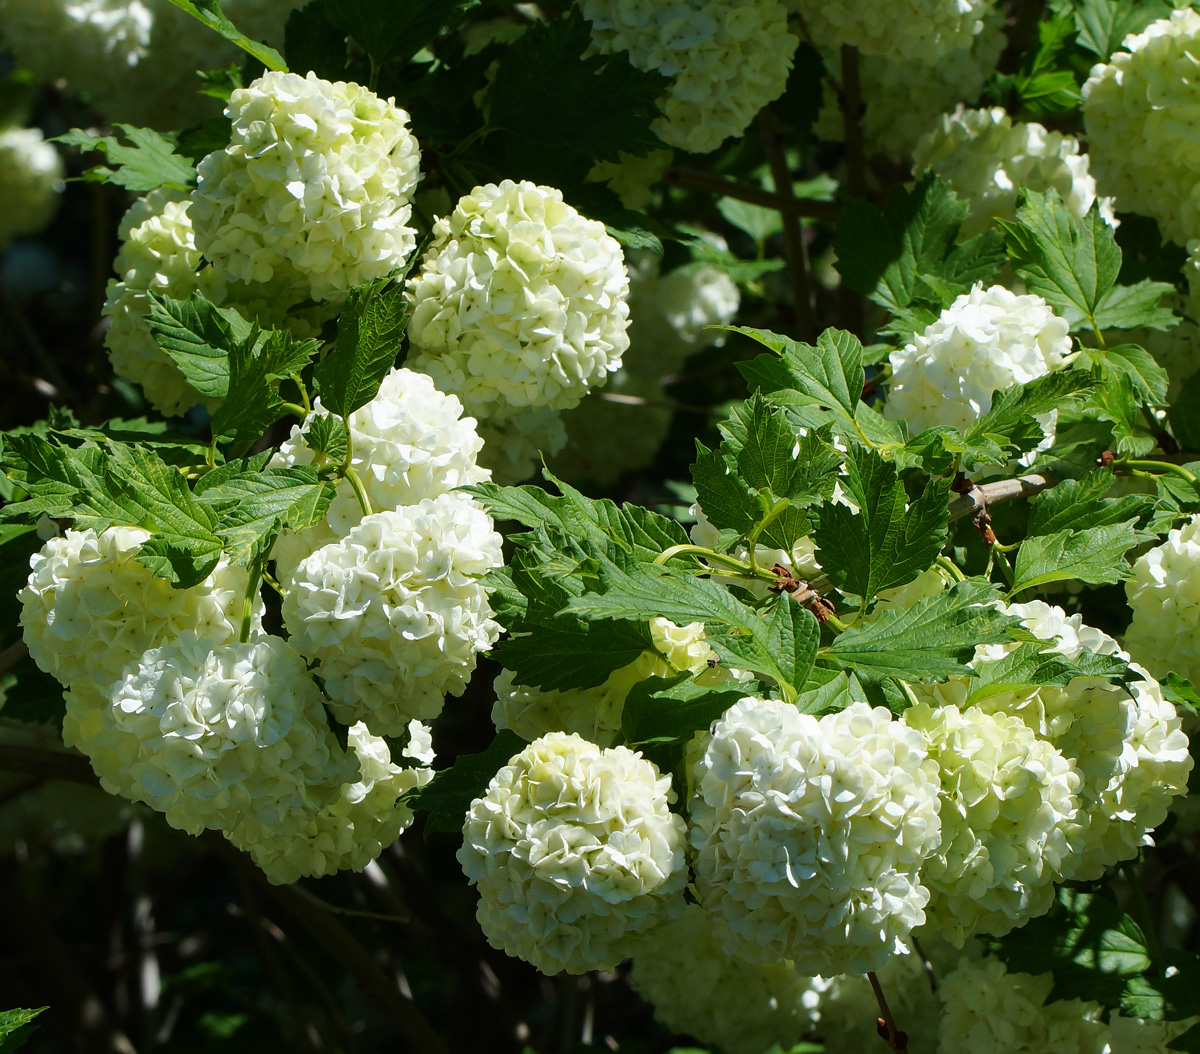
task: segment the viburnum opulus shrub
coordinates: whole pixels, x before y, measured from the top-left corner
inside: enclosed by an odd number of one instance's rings
[[[1200,14],[1131,0],[593,0],[540,5],[445,0],[0,0],[0,306],[17,348],[6,381],[0,545],[8,600],[0,606],[0,848],[26,871],[0,871],[0,961],[40,926],[87,928],[58,905],[80,901],[119,915],[105,1021],[150,1049],[188,1049],[184,1032],[257,1050],[668,1050],[673,1042],[726,1054],[1200,1051],[1199,852],[1190,739],[1200,726],[1200,345],[1195,293]],[[69,999],[33,970],[11,1002],[51,1008],[40,1019],[51,1044],[83,1028],[84,981]],[[242,974],[216,977],[229,935],[205,911],[245,922]],[[0,1013],[0,1045],[32,1027],[32,1009]],[[68,776],[87,804],[64,804],[47,779]]]

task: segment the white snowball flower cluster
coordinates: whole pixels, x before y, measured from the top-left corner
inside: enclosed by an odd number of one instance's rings
[[[920,732],[941,773],[941,843],[923,866],[922,879],[932,893],[926,912],[931,926],[960,948],[967,937],[981,932],[999,936],[1048,911],[1053,902],[1054,882],[1059,881],[1077,824],[1079,775],[1062,753],[1014,716],[1002,713],[989,714],[974,706],[963,711],[948,705],[934,709],[922,702],[906,711],[902,723]]]
[[[715,930],[713,918],[698,905],[690,904],[679,918],[656,927],[639,944],[634,953],[630,979],[636,991],[653,1006],[656,1019],[675,1032],[694,1036],[705,1044],[717,1046],[731,1054],[761,1054],[775,1043],[787,1050],[800,1041],[816,1023],[810,1007],[816,1002],[808,979],[798,974],[786,959],[766,964],[754,964],[726,953]]]
[[[79,744],[91,759],[105,789],[120,794],[131,784],[133,797],[164,813],[168,824],[196,835],[205,828],[228,831],[246,820],[272,827],[280,836],[303,829],[354,775],[356,763],[340,749],[327,723],[320,694],[301,655],[281,638],[262,635],[246,643],[230,642],[215,644],[187,630],[169,643],[144,653],[111,688],[110,705],[100,711],[101,727],[94,741]]]
[[[1062,864],[1063,879],[1088,881],[1100,877],[1110,865],[1136,856],[1141,846],[1151,844],[1150,832],[1165,820],[1174,796],[1185,793],[1192,762],[1178,713],[1146,671],[1133,664],[1132,669],[1141,677],[1126,689],[1097,677],[1077,677],[1064,687],[1049,686],[990,695],[974,704],[987,713],[1014,715],[1071,761],[1080,777],[1078,829],[1070,835],[1070,851]],[[1086,652],[1124,656],[1114,639],[1083,624],[1079,615],[1067,617],[1061,609],[1038,601],[1010,606],[1004,610],[1022,619],[1025,628],[1070,660]],[[913,687],[917,695],[965,709],[971,687],[966,678],[956,678],[940,685]],[[991,646],[978,649],[972,665],[978,669],[998,659],[1013,646]]]
[[[241,603],[247,584],[247,570],[220,562],[206,581],[187,589],[177,589],[136,559],[137,551],[150,533],[136,528],[111,527],[99,534],[89,528],[52,538],[32,557],[29,581],[18,595],[25,643],[38,666],[70,689],[63,735],[68,746],[81,745],[96,733],[99,710],[106,704],[108,691],[129,664],[137,662],[145,652],[190,630],[216,644],[236,640],[239,631]]]
[[[5,202],[0,214],[0,253],[17,237],[38,232],[48,224],[57,210],[60,194],[63,188],[65,172],[62,160],[54,146],[43,141],[42,131],[35,128],[11,128],[0,131],[0,201]]]
[[[938,425],[965,429],[990,409],[993,393],[1012,384],[1028,382],[1059,366],[1071,350],[1068,323],[1053,312],[1043,299],[1035,295],[1018,295],[997,284],[985,290],[977,284],[970,293],[962,295],[905,348],[889,354],[893,374],[884,411],[886,417],[906,420],[912,435]],[[1056,411],[1038,418],[1049,439],[1054,433]]]
[[[1165,542],[1149,550],[1135,561],[1131,577],[1126,580],[1125,587],[1133,618],[1124,638],[1125,645],[1134,659],[1143,664],[1156,676],[1162,677],[1173,671],[1200,685],[1200,517],[1193,517],[1181,527],[1170,531]]]
[[[373,511],[387,511],[442,495],[458,488],[488,480],[489,472],[476,463],[483,445],[473,418],[463,417],[462,403],[454,396],[440,393],[427,376],[400,367],[387,373],[375,397],[350,415],[351,466],[360,478]],[[362,519],[362,509],[349,483],[343,480],[323,522],[300,532],[284,532],[273,551],[282,578],[288,578],[299,561],[323,545],[344,537]],[[277,466],[312,464],[317,456],[304,440],[304,434],[314,418],[325,412],[318,396],[309,419],[294,427],[271,463]]]
[[[726,950],[758,963],[789,957],[801,972],[826,976],[878,969],[891,955],[906,951],[910,930],[924,923],[929,891],[921,882],[920,869],[940,841],[937,765],[927,755],[920,734],[894,721],[887,710],[859,703],[818,720],[783,702],[746,697],[730,708],[714,727],[711,742],[695,769],[696,791],[691,810],[697,893],[702,904],[731,931]]]
[[[220,69],[238,61],[240,50],[166,0],[0,0],[0,20],[6,43],[26,66],[41,80],[66,79],[72,88],[86,93],[93,104],[110,120],[165,129],[181,127],[218,112],[215,100],[199,94],[198,69]],[[249,37],[282,46],[284,25],[291,10],[303,5],[300,0],[227,0],[222,8]]]
[[[590,388],[601,384],[618,368],[627,345],[628,285],[620,247],[599,222],[583,218],[555,189],[509,180],[476,188],[459,200],[451,215],[435,221],[434,238],[419,271],[406,285],[413,312],[408,331],[413,351],[411,367],[430,375],[441,391],[456,393],[470,413],[497,423],[525,408],[559,410],[575,406]]]
[[[1156,219],[1163,236],[1182,245],[1200,234],[1200,148],[1183,130],[1193,122],[1195,54],[1200,37],[1200,14],[1186,6],[1148,26],[1142,33],[1129,35],[1107,64],[1095,65],[1082,89],[1084,118],[1091,155],[1091,167],[1101,193],[1115,195],[1121,209],[1140,213]]]
[[[1089,171],[1088,155],[1080,152],[1079,140],[1033,122],[1015,122],[1002,107],[945,113],[936,127],[926,133],[915,146],[913,174],[918,177],[930,169],[950,182],[959,198],[969,203],[970,211],[959,232],[962,238],[988,231],[994,218],[1015,220],[1019,192],[1023,189],[1039,192],[1055,189],[1070,214],[1081,219],[1096,200],[1096,183]],[[1110,224],[1115,224],[1111,199],[1100,199],[1100,212]]]
[[[359,767],[358,780],[341,786],[339,796],[319,811],[305,827],[282,837],[277,828],[253,822],[242,823],[228,833],[229,840],[247,851],[273,884],[289,884],[303,877],[320,877],[341,870],[360,871],[414,821],[412,809],[397,800],[405,792],[428,783],[433,778],[432,751],[425,749],[429,739],[428,728],[415,720],[409,724],[410,741],[403,753],[423,764],[404,767],[393,762],[387,743],[369,732],[361,721],[349,729],[348,742]]]
[[[670,776],[661,776],[653,764],[624,747],[602,749],[573,734],[552,733],[537,740],[498,771],[483,797],[473,800],[464,825],[464,843],[457,857],[480,895],[477,917],[491,945],[529,962],[545,974],[612,968],[631,951],[632,939],[684,910],[686,828],[683,819],[669,811]]]
[[[1008,972],[1002,960],[992,957],[975,962],[965,962],[939,982],[938,992],[944,1006],[939,1032],[939,1054],[1046,1054],[1110,1054],[1109,1029],[1100,1019],[1103,1009],[1099,1003],[1074,999],[1045,1002],[1054,983],[1051,973],[1037,976]]]
[[[186,194],[162,187],[135,201],[118,227],[121,246],[113,266],[120,278],[109,281],[103,314],[113,320],[104,337],[114,372],[140,384],[148,401],[164,416],[177,416],[198,403],[214,406],[187,383],[181,370],[161,348],[144,320],[150,309],[148,292],[181,300],[198,291],[211,301],[224,302],[228,288],[212,267],[199,268],[202,256],[196,247],[190,215],[190,200]]]
[[[484,509],[463,496],[448,494],[366,517],[341,540],[319,548],[296,567],[283,603],[283,618],[294,646],[308,658],[318,660],[333,715],[347,725],[363,720],[375,735],[401,735],[412,718],[429,719],[439,714],[446,694],[460,695],[476,665],[477,653],[488,649],[499,636],[481,577],[502,564],[501,539]]]
[[[788,30],[786,9],[780,0],[686,0],[673,4],[629,4],[614,0],[581,0],[582,13],[591,22],[593,45],[603,53],[624,52],[634,67],[672,78],[672,83],[658,103],[664,114],[651,127],[665,143],[695,154],[715,150],[726,138],[743,134],[759,110],[783,94],[798,38]]]
[[[350,289],[399,269],[415,245],[409,200],[419,177],[419,147],[407,127],[408,113],[358,85],[270,71],[247,87],[233,91],[227,111],[232,121],[232,143],[200,162],[192,212],[197,248],[230,279],[266,283],[279,275],[317,300],[340,301]]]
[[[865,107],[862,117],[862,135],[868,153],[881,153],[898,162],[908,158],[919,139],[938,121],[939,117],[963,100],[977,99],[1006,46],[1003,13],[992,9],[983,14],[983,28],[968,45],[949,52],[934,64],[919,63],[880,54],[860,64],[860,91]],[[816,135],[826,140],[843,141],[845,136],[844,115],[834,90],[827,84],[823,90],[823,105],[813,128]],[[841,71],[840,48],[820,48],[826,69],[840,79]]]
[[[854,45],[865,55],[879,55],[928,65],[936,63],[951,52],[970,46],[973,37],[982,31],[984,18],[991,6],[990,0],[890,0],[882,3],[865,0],[842,0],[838,3],[828,3],[823,0],[788,0],[788,5],[804,19],[807,29],[818,44],[831,46]]]

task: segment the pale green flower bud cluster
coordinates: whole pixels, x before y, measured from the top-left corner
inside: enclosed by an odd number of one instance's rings
[[[827,3],[822,0],[788,0],[788,6],[799,14],[817,44],[827,46],[853,45],[865,56],[885,56],[890,59],[933,65],[955,51],[969,47],[974,37],[983,31],[984,19],[992,7],[990,0],[888,0],[882,3],[865,0],[842,0],[838,3]]]
[[[0,131],[0,201],[5,202],[0,212],[0,251],[4,250],[17,237],[37,233],[51,221],[58,208],[58,196],[63,188],[65,172],[62,161],[54,146],[43,141],[42,131],[34,128],[8,128]]]
[[[557,732],[539,738],[498,771],[483,796],[474,800],[467,814],[459,860],[480,895],[477,917],[490,944],[549,973],[610,969],[630,953],[637,935],[684,911],[686,829],[683,819],[670,811],[670,776],[661,776],[653,764],[624,747],[601,748],[575,735]]]
[[[761,108],[783,94],[798,39],[788,28],[786,7],[778,0],[687,0],[671,4],[633,4],[612,0],[580,0],[581,11],[591,24],[593,45],[604,54],[624,52],[632,65],[673,79],[665,95],[657,101],[664,114],[651,127],[665,143],[694,154],[715,150],[727,137],[742,135]]]
[[[1015,220],[1020,191],[1056,191],[1067,209],[1076,219],[1084,217],[1097,199],[1095,178],[1090,174],[1088,154],[1082,152],[1077,138],[1050,131],[1035,122],[1015,122],[1002,107],[944,113],[939,123],[922,137],[914,149],[913,174],[918,177],[930,169],[950,182],[959,198],[969,203],[970,212],[959,233],[962,238],[989,230],[995,218]],[[1115,225],[1112,198],[1100,199],[1099,210],[1110,225]]]
[[[1200,235],[1200,147],[1190,135],[1180,133],[1193,122],[1195,49],[1200,38],[1200,14],[1186,6],[1149,25],[1142,33],[1129,35],[1107,63],[1095,65],[1082,89],[1084,121],[1090,146],[1091,166],[1100,193],[1116,196],[1119,209],[1154,217],[1164,237],[1183,245]]]
[[[910,156],[919,140],[938,122],[939,117],[964,101],[970,102],[978,98],[998,62],[1006,43],[1003,14],[995,9],[984,12],[982,29],[967,45],[951,51],[932,64],[897,58],[887,54],[872,55],[869,60],[860,62],[860,92],[865,107],[862,118],[862,135],[868,154],[880,153],[898,162]],[[822,108],[814,126],[815,134],[824,139],[841,142],[845,137],[844,116],[835,92],[828,83],[824,89]],[[840,48],[827,47],[820,49],[826,68],[840,79],[841,63]]]

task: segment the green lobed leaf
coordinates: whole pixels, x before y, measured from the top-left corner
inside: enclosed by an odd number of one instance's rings
[[[865,702],[869,701],[866,693],[855,675],[815,667],[810,673],[810,679],[804,690],[797,695],[796,705],[800,712],[818,715],[840,711],[855,702]],[[828,677],[821,683],[815,683],[822,677]]]
[[[123,144],[116,136],[96,136],[77,128],[55,138],[58,142],[77,147],[83,152],[102,151],[110,165],[96,166],[86,171],[83,178],[88,181],[114,183],[136,194],[143,194],[163,186],[183,191],[190,190],[196,179],[196,170],[190,161],[176,153],[176,139],[149,129],[118,123],[116,127],[128,142]]]
[[[1076,362],[1083,367],[1100,368],[1103,377],[1114,374],[1126,376],[1139,400],[1156,407],[1163,407],[1167,405],[1168,374],[1144,348],[1134,344],[1123,344],[1108,348],[1085,348]]]
[[[0,1050],[7,1054],[11,1054],[24,1046],[39,1026],[30,1023],[49,1007],[44,1006],[36,1009],[16,1009],[0,1011]]]
[[[232,308],[223,309],[210,302],[200,292],[193,293],[187,300],[176,300],[150,291],[150,307],[146,322],[162,349],[178,366],[189,384],[207,398],[221,399],[228,395],[230,374],[230,353],[250,337],[255,327]]]
[[[1037,293],[1072,323],[1083,321],[1098,330],[1097,311],[1114,286],[1120,269],[1121,255],[1111,229],[1102,217],[1096,203],[1082,220],[1077,220],[1068,212],[1056,191],[1050,190],[1043,194],[1026,190],[1015,221],[997,220],[997,224],[1006,234],[1008,253],[1014,269],[1025,281],[1030,293]]]
[[[409,312],[404,297],[403,285],[381,279],[351,291],[338,317],[337,336],[333,347],[317,365],[314,375],[324,409],[345,418],[375,397],[382,382],[395,363],[408,321]]]
[[[1077,581],[1092,584],[1116,583],[1127,577],[1131,569],[1124,555],[1150,536],[1134,529],[1135,518],[1124,522],[1093,527],[1078,531],[1068,529],[1028,538],[1021,544],[1014,567],[1015,580],[1011,592],[1013,596],[1025,589],[1058,581]]]
[[[1129,494],[1113,499],[1105,498],[1114,480],[1112,469],[1106,467],[1095,470],[1079,480],[1066,480],[1036,495],[1032,502],[1032,508],[1026,531],[1029,537],[1052,534],[1069,529],[1078,530],[1116,524],[1149,515],[1155,501],[1150,495]]]
[[[756,521],[757,504],[753,493],[745,481],[729,464],[718,450],[710,449],[696,440],[697,458],[690,470],[696,490],[696,499],[708,520],[716,529],[735,531],[740,538],[748,535]]]
[[[1116,285],[1102,297],[1095,314],[1095,323],[1099,330],[1145,328],[1165,330],[1178,324],[1179,318],[1170,307],[1162,305],[1162,299],[1175,293],[1174,285],[1144,279],[1132,285]]]
[[[1172,7],[1161,0],[1076,0],[1074,18],[1078,44],[1096,55],[1105,62],[1117,49],[1128,34],[1140,32],[1153,21],[1169,16]]]
[[[300,372],[320,347],[317,340],[297,340],[288,330],[260,330],[255,326],[253,333],[229,351],[229,390],[220,407],[212,415],[213,434],[243,442],[255,440],[284,413],[284,403],[276,390],[279,380]]]
[[[997,661],[981,664],[977,669],[978,676],[972,683],[967,705],[972,705],[988,697],[1017,690],[1048,685],[1064,687],[1077,677],[1093,677],[1106,679],[1116,683],[1125,683],[1135,678],[1126,661],[1117,656],[1085,653],[1075,660],[1069,660],[1061,654],[1045,650],[1045,643],[1025,643]]]
[[[306,56],[313,52],[299,47],[301,40],[309,40],[314,32],[324,27],[339,31],[332,36],[342,44],[344,68],[344,37],[348,35],[379,65],[391,59],[407,60],[447,29],[458,25],[464,12],[475,4],[477,0],[407,0],[403,3],[378,3],[373,0],[322,0],[301,10],[295,24],[289,18],[287,46],[289,60],[294,46]]]
[[[622,713],[621,735],[626,745],[636,749],[653,742],[686,743],[696,732],[706,729],[747,692],[742,682],[728,682],[716,687],[706,687],[696,684],[688,674],[671,677],[650,677],[635,684],[625,701]]]
[[[970,579],[934,596],[923,598],[909,608],[889,609],[877,614],[870,624],[850,628],[837,636],[832,645],[819,654],[818,665],[853,672],[865,686],[894,676],[910,683],[939,682],[955,676],[975,676],[965,664],[973,658],[977,645],[1007,643],[1020,634],[1021,620],[1004,614],[995,605],[1000,595],[994,585],[982,579]]]
[[[792,595],[785,592],[781,594],[771,610],[767,623],[767,646],[785,681],[799,693],[804,687],[814,664],[820,638],[819,624],[810,610],[797,602]]]
[[[414,810],[426,812],[425,835],[440,832],[460,835],[472,801],[483,796],[495,774],[528,744],[511,730],[501,730],[486,750],[480,753],[459,755],[450,767],[437,772],[430,782],[403,795],[400,800]]]
[[[254,58],[269,70],[287,72],[288,68],[279,53],[267,45],[257,42],[240,31],[224,13],[218,0],[169,0],[173,4],[191,15]]]
[[[1172,432],[1180,447],[1189,451],[1200,451],[1200,372],[1196,372],[1188,379],[1168,410],[1168,420]]]
[[[1156,437],[1148,432],[1143,421],[1141,404],[1131,378],[1123,372],[1108,377],[1106,382],[1093,393],[1083,410],[1092,414],[1098,420],[1112,422],[1111,437],[1107,445],[1119,455],[1145,456],[1157,445]]]
[[[638,156],[664,146],[650,126],[659,116],[657,101],[665,92],[669,82],[664,76],[635,69],[621,51],[609,57],[593,53],[590,27],[576,8],[548,23],[534,23],[505,53],[495,71],[487,102],[488,126],[494,129],[503,129],[533,143],[599,160],[617,161],[621,151]]]
[[[818,524],[813,534],[822,568],[838,589],[860,596],[867,603],[881,590],[905,584],[927,569],[945,544],[948,536],[948,508],[951,479],[930,480],[921,496],[907,506],[906,490],[898,478],[896,465],[884,459],[878,452],[855,446],[846,455],[841,484],[849,500],[858,508],[854,512],[844,504],[824,504],[817,509]]]
[[[306,445],[316,453],[325,455],[334,464],[343,464],[349,451],[349,432],[344,420],[331,414],[313,414],[306,422],[303,434]]]

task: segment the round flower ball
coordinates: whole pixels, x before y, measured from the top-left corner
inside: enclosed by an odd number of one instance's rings
[[[1071,350],[1068,322],[1055,314],[1042,298],[1035,295],[1017,295],[998,285],[985,289],[977,284],[970,293],[961,295],[902,350],[893,351],[889,357],[893,372],[884,414],[892,420],[905,419],[912,435],[936,426],[951,426],[964,431],[991,408],[993,392],[1014,384],[1028,382],[1061,365]],[[1048,435],[1052,437],[1056,418],[1044,414],[1037,418]]]
[[[960,230],[960,237],[969,237],[990,229],[994,218],[1015,220],[1020,190],[1057,191],[1069,213],[1079,219],[1086,215],[1096,200],[1096,182],[1090,173],[1088,155],[1080,152],[1079,140],[1033,122],[1015,122],[1002,107],[945,113],[935,127],[921,138],[914,151],[913,173],[917,178],[930,169],[950,182],[959,198],[969,203],[970,211]],[[1110,224],[1115,224],[1111,199],[1100,199],[1100,212]]]
[[[266,284],[278,276],[317,301],[340,301],[354,287],[385,276],[401,267],[415,245],[410,199],[419,177],[419,147],[407,128],[409,114],[359,85],[270,71],[247,87],[233,91],[226,111],[233,124],[230,146],[209,155],[200,163],[192,213],[198,249],[229,279]]]
[[[881,3],[868,0],[843,0],[835,4],[821,0],[788,0],[788,6],[802,17],[809,33],[818,45],[833,46],[852,45],[866,56],[885,56],[891,59],[933,65],[950,53],[970,46],[972,39],[982,31],[984,18],[991,6],[989,0],[885,0]]]
[[[574,734],[552,733],[538,739],[498,771],[483,796],[472,801],[464,826],[464,843],[456,855],[467,876],[480,892],[477,917],[490,945],[529,962],[545,974],[611,969],[630,953],[635,937],[682,912],[684,905],[686,827],[682,818],[670,811],[670,779],[639,754],[622,747],[603,749]]]
[[[870,61],[860,62],[860,89],[863,102],[862,135],[868,154],[880,153],[899,163],[909,157],[918,141],[938,120],[940,116],[964,100],[976,100],[995,69],[1006,44],[1004,14],[997,9],[983,12],[983,28],[967,45],[948,52],[934,65],[881,55],[872,55]],[[814,133],[824,140],[845,141],[845,118],[834,88],[827,82],[823,89],[822,107],[814,125]],[[841,47],[819,48],[826,70],[841,80]]]
[[[248,852],[272,884],[289,884],[303,877],[321,877],[342,870],[362,871],[414,821],[413,811],[397,799],[406,792],[429,782],[433,776],[429,730],[416,720],[408,728],[409,741],[402,751],[409,760],[407,767],[394,763],[386,740],[371,734],[362,721],[349,729],[348,744],[358,765],[358,779],[341,785],[339,795],[316,814],[304,828],[285,833],[272,826],[246,820],[226,833],[231,842]]]
[[[858,703],[820,720],[780,701],[744,697],[714,724],[711,741],[695,769],[695,793],[691,806],[696,890],[701,903],[726,929],[725,950],[756,963],[791,958],[798,972],[826,976],[879,969],[892,955],[906,952],[911,929],[924,923],[929,891],[921,882],[921,868],[940,843],[938,770],[918,732],[893,720],[888,710]]]
[[[501,539],[484,509],[460,495],[446,495],[366,517],[343,539],[320,548],[297,566],[283,602],[283,619],[293,645],[306,657],[317,661],[334,716],[347,726],[363,720],[375,735],[401,736],[412,719],[431,719],[440,713],[446,694],[460,695],[475,667],[477,654],[488,649],[500,635],[481,579],[489,570],[502,565]]]
[[[943,1008],[938,1037],[938,1054],[1041,1054],[1051,1051],[1067,1054],[1110,1054],[1109,1029],[1101,1020],[1103,1009],[1099,1003],[1070,998],[1047,1003],[1054,976],[1010,973],[1000,959],[991,957],[976,961],[965,961],[939,981],[938,992]]]
[[[146,652],[112,687],[96,738],[79,743],[107,791],[121,793],[127,779],[133,787],[133,797],[164,813],[169,825],[196,835],[206,828],[228,831],[246,820],[273,827],[280,835],[302,829],[339,793],[341,785],[353,779],[357,763],[340,749],[327,723],[320,693],[301,655],[281,638],[262,635],[251,641],[216,644],[186,631],[169,643]],[[112,761],[118,760],[121,770],[113,772]]]
[[[143,653],[190,631],[217,644],[238,639],[242,600],[248,583],[247,570],[221,561],[205,581],[188,589],[178,589],[137,560],[137,552],[150,533],[137,528],[111,527],[98,534],[93,529],[72,530],[51,539],[30,560],[31,573],[19,596],[24,640],[35,663],[69,689],[62,737],[69,747],[93,733],[111,686]],[[255,624],[262,610],[260,599],[255,614]]]
[[[934,708],[921,702],[903,713],[903,724],[920,731],[941,774],[941,843],[923,866],[922,879],[932,893],[926,911],[930,926],[959,948],[977,932],[1000,936],[1049,910],[1078,822],[1080,776],[1063,754],[1016,717],[1003,713],[989,714],[975,706],[962,710],[950,705]]]
[[[788,1050],[812,1030],[816,1019],[812,1011],[816,998],[808,978],[801,976],[786,959],[760,965],[727,954],[715,929],[715,920],[697,904],[689,904],[680,918],[663,923],[643,938],[634,952],[630,980],[638,994],[654,1007],[654,1017],[673,1032],[689,1035],[732,1054],[761,1054],[775,1043]]]
[[[585,219],[552,188],[510,181],[478,187],[460,199],[450,216],[436,220],[433,240],[418,272],[406,284],[412,312],[408,333],[412,347],[411,367],[430,375],[440,390],[457,394],[470,414],[497,422],[522,409],[568,409],[619,367],[628,343],[628,284],[621,248],[598,221]]]
[[[727,137],[743,135],[757,113],[784,92],[798,38],[788,30],[786,7],[778,0],[685,0],[672,4],[629,4],[614,0],[581,0],[582,15],[591,23],[593,44],[602,54],[624,53],[633,67],[673,79],[658,104],[664,115],[650,127],[665,143],[692,153],[706,153],[716,149]]]
[[[1166,541],[1145,553],[1135,561],[1132,574],[1125,582],[1126,595],[1134,616],[1123,639],[1131,656],[1158,678],[1174,672],[1200,685],[1200,517],[1194,516],[1181,527],[1169,531]]]
[[[1196,101],[1195,56],[1200,38],[1200,14],[1186,6],[1149,25],[1142,33],[1129,35],[1108,62],[1095,65],[1082,89],[1084,122],[1091,155],[1091,167],[1100,193],[1115,195],[1120,208],[1155,218],[1164,237],[1182,245],[1200,235],[1200,145],[1180,130],[1190,126]]]
[[[211,266],[200,269],[201,255],[196,246],[190,214],[191,204],[188,194],[161,187],[134,202],[121,221],[118,234],[121,244],[113,267],[120,278],[109,281],[103,314],[113,320],[105,334],[105,343],[114,372],[141,385],[147,401],[164,416],[179,416],[198,403],[214,408],[217,400],[207,400],[185,380],[182,371],[161,348],[145,321],[150,309],[149,292],[181,300],[197,291],[218,304],[225,300],[228,286]]]
[[[5,204],[0,213],[0,253],[18,237],[36,233],[45,227],[55,215],[64,183],[65,170],[61,158],[52,144],[44,142],[41,130],[34,128],[11,128],[0,131],[0,198]]]
[[[373,511],[390,511],[449,493],[457,488],[489,480],[489,471],[476,463],[484,444],[472,418],[464,417],[461,401],[437,390],[428,376],[402,368],[389,371],[374,398],[351,414],[348,421],[352,452],[351,465],[360,479]],[[362,507],[349,481],[342,480],[322,522],[299,532],[284,531],[273,550],[281,579],[288,579],[298,562],[320,547],[345,537],[362,518]],[[326,413],[318,396],[308,419],[293,428],[272,461],[273,466],[310,465],[320,456],[306,443],[306,433],[316,419]]]

